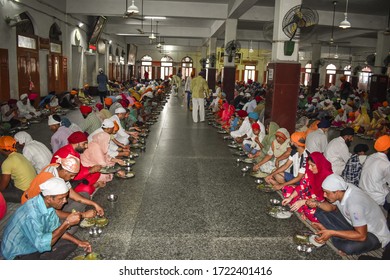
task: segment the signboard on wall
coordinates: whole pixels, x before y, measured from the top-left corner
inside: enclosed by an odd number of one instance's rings
[[[43,38],[39,37],[39,49],[51,50],[50,49],[50,39],[48,38]]]

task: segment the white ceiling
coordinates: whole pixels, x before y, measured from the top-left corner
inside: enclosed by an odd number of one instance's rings
[[[165,16],[167,20],[158,20],[158,27],[159,35],[164,38],[165,43],[176,46],[198,48],[207,44],[208,38],[213,37],[218,39],[217,47],[223,45],[225,29],[225,20],[229,18],[238,18],[237,38],[245,48],[250,40],[261,43],[262,48],[270,48],[271,44],[264,36],[263,27],[265,23],[274,20],[274,0],[173,0],[169,1],[161,0],[143,0],[143,16]],[[336,6],[334,37],[335,41],[349,42],[343,44],[339,42],[338,47],[340,53],[344,52],[350,54],[375,51],[377,33],[386,29],[388,22],[390,0],[350,0],[348,7],[348,19],[351,23],[352,28],[344,30],[337,26],[344,18],[346,0],[339,0]],[[126,0],[67,0],[67,12],[76,17],[80,15],[92,16],[103,15],[107,16],[108,21],[104,31],[108,34],[134,34],[126,36],[126,41],[147,48],[155,47],[150,42],[146,34],[140,34],[137,29],[142,29],[147,32],[151,30],[151,20],[146,20],[142,21],[131,18],[123,18],[126,6]],[[329,41],[332,29],[333,1],[327,0],[303,0],[304,5],[317,11],[319,16],[319,23],[313,35],[300,43],[300,50],[309,52],[313,41]],[[135,0],[136,6],[141,10],[142,0]],[[153,25],[153,31],[156,32],[155,19]],[[324,44],[324,51],[330,48]]]

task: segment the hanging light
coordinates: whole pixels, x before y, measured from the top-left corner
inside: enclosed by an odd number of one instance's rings
[[[151,19],[151,36],[150,34],[149,39],[153,40],[157,38],[156,37],[154,34],[153,29],[152,25],[153,27],[152,21],[153,23],[153,19]]]
[[[127,13],[136,14],[140,13],[139,12],[139,10],[137,6],[135,6],[134,0],[132,0],[132,4],[127,8]]]
[[[351,23],[348,21],[347,17],[348,1],[349,0],[346,0],[346,9],[344,14],[345,18],[342,22],[341,21],[339,27],[344,29],[349,28],[351,27]]]
[[[251,39],[250,44],[249,53],[253,53],[254,51],[252,45],[252,41]]]

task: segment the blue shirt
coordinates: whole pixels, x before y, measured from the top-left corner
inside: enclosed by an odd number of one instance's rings
[[[4,230],[3,239],[1,246],[2,254],[5,259],[14,259],[16,256],[30,254],[36,252],[43,252],[50,251],[51,249],[52,232],[60,226],[60,222],[54,208],[47,208],[41,195],[39,195],[27,201],[27,202],[17,209],[17,210],[10,219]]]
[[[98,91],[104,92],[107,91],[108,78],[107,77],[104,73],[100,73],[99,75],[98,73],[97,79],[98,87]]]

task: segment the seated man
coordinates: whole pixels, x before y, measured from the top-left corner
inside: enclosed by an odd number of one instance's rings
[[[69,192],[69,188],[61,178],[52,178],[40,185],[41,194],[33,198],[16,210],[6,226],[4,231],[1,249],[3,257],[10,260],[15,259],[27,260],[32,259],[38,260],[43,259],[64,259],[79,246],[83,248],[88,252],[91,252],[91,245],[86,241],[82,241],[70,234],[66,232],[68,228],[79,223],[81,216],[79,212],[71,213],[61,225],[55,210],[60,209],[67,203],[67,199]]]
[[[340,132],[340,136],[330,141],[325,149],[324,154],[327,159],[332,165],[332,169],[335,174],[341,175],[347,163],[351,156],[349,149],[351,143],[352,143],[354,136],[354,131],[351,127],[347,127]]]
[[[341,176],[342,176],[344,180],[348,183],[350,183],[356,186],[359,186],[359,183],[363,165],[367,157],[366,153],[367,153],[369,149],[368,145],[364,144],[357,144],[354,148],[353,152],[355,153],[350,157],[350,158],[346,164]]]
[[[79,172],[72,183],[76,184],[75,191],[78,192],[87,192],[90,196],[94,193],[96,188],[101,187],[105,185],[104,183],[98,181],[100,174],[99,172],[102,167],[103,166],[97,165],[87,168],[81,163]],[[69,155],[72,155],[80,159],[80,154],[84,152],[88,148],[88,144],[86,135],[82,132],[78,131],[70,135],[67,140],[68,140],[69,144],[63,147],[56,152],[53,156],[51,163],[55,163],[57,160],[57,156],[61,158],[65,158]]]
[[[359,254],[385,247],[390,243],[390,233],[386,223],[386,219],[381,209],[365,192],[353,185],[345,182],[338,174],[331,174],[326,178],[322,184],[326,201],[322,202],[307,201],[308,207],[317,207],[315,215],[320,223],[313,223],[312,226],[318,229],[316,242],[323,243],[331,239],[335,247],[343,253],[350,255],[355,254]]]
[[[20,198],[23,193],[29,186],[31,182],[34,178],[36,174],[35,170],[31,163],[21,154],[16,151],[16,143],[15,139],[10,136],[2,136],[0,139],[0,153],[6,158],[1,166],[2,172],[0,179],[0,190],[3,194],[4,198],[7,202],[13,202],[18,203],[20,202]]]
[[[104,215],[104,210],[99,204],[89,199],[89,193],[78,193],[73,190],[69,182],[71,180],[77,175],[80,169],[80,161],[76,156],[69,155],[65,158],[57,158],[57,161],[45,167],[34,179],[27,190],[26,190],[21,198],[21,203],[23,204],[28,200],[38,195],[41,191],[39,186],[50,178],[54,177],[63,179],[69,187],[69,194],[68,203],[61,209],[56,210],[57,214],[61,220],[65,220],[70,213],[75,210],[81,214],[81,218],[92,218],[97,215],[102,216]],[[94,207],[96,209],[85,211],[87,205]],[[72,234],[76,231],[78,227],[72,227]]]
[[[19,119],[19,115],[17,106],[16,105],[17,100],[15,99],[11,99],[7,101],[9,102],[5,102],[0,105],[1,107],[1,119],[3,123],[8,122],[9,123],[11,127],[19,126],[21,123]]]
[[[20,96],[20,100],[19,101],[18,100],[16,105],[17,105],[19,112],[19,116],[24,118],[29,119],[33,118],[38,117],[41,115],[41,112],[37,111],[36,110],[31,104],[29,99],[28,98],[28,94],[25,93]]]
[[[367,193],[378,205],[382,206],[388,213],[387,219],[390,226],[390,135],[383,135],[375,141],[374,147],[377,152],[367,157],[362,169],[361,176],[359,183],[359,187]]]
[[[275,190],[279,190],[286,186],[290,185],[294,185],[298,184],[304,175],[305,171],[306,161],[308,154],[307,150],[305,148],[305,132],[294,132],[291,136],[292,151],[287,161],[281,166],[275,170],[269,175],[265,179],[266,182],[272,184]]]
[[[67,138],[72,134],[72,130],[69,128],[61,124],[61,117],[58,115],[50,115],[48,119],[48,125],[51,131],[54,133],[51,138],[51,146],[53,153],[56,153],[58,149],[59,149],[68,144]]]
[[[37,174],[46,166],[49,164],[52,157],[52,154],[48,148],[42,143],[38,141],[32,139],[31,135],[24,131],[20,131],[13,136],[16,141],[17,148],[22,150],[22,152],[26,159],[30,161],[35,169]]]
[[[88,133],[88,135],[92,134],[95,130],[99,129],[102,123],[102,121],[98,116],[92,109],[92,107],[83,105],[81,106],[80,107],[80,111],[84,119],[82,123],[80,125],[80,129],[83,131]]]

